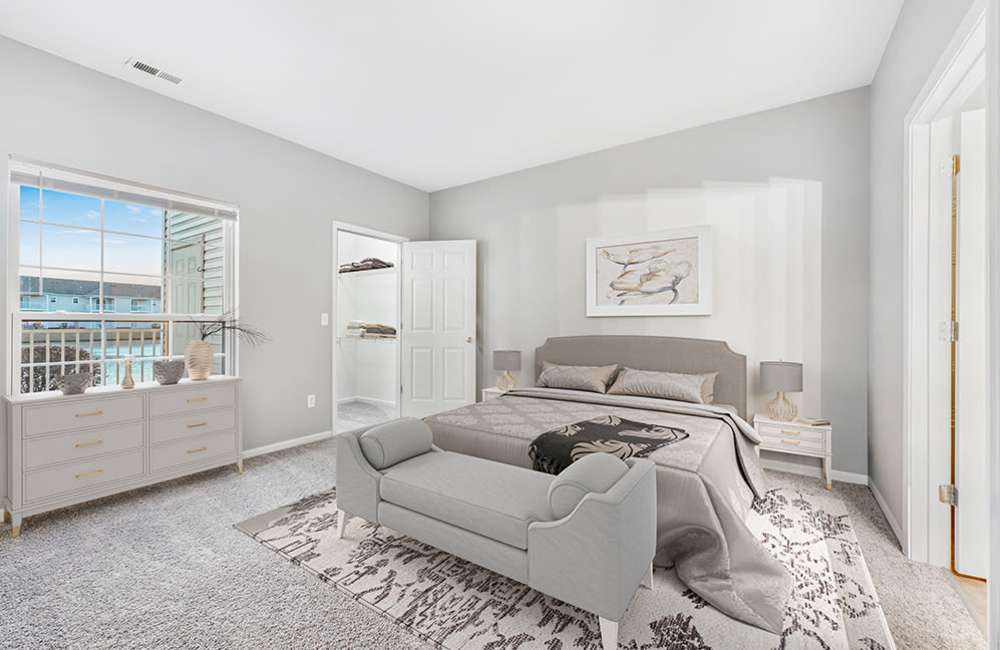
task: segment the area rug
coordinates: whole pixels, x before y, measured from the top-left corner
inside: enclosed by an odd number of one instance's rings
[[[433,646],[450,650],[601,649],[597,617],[494,573],[385,528],[354,517],[348,522],[344,539],[335,539],[337,516],[335,490],[329,490],[238,524],[236,528],[363,604],[379,612]],[[782,635],[778,636],[732,619],[719,612],[679,582],[672,570],[655,570],[653,591],[640,589],[620,626],[619,647],[628,650],[663,648],[683,650],[761,649],[847,649],[888,650],[895,647],[844,504],[836,497],[807,495],[785,487],[770,491],[758,502],[747,523],[760,540],[794,575],[795,585],[786,610]]]

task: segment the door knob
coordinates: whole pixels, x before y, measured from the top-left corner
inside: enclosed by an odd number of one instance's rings
[[[473,342],[473,338],[470,336],[466,337],[466,343],[471,343]]]

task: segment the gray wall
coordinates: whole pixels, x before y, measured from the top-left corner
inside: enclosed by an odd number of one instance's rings
[[[583,291],[583,275],[557,289],[541,261],[520,259],[524,244],[536,237],[558,237],[552,213],[557,206],[593,202],[610,195],[640,194],[655,188],[696,187],[706,180],[744,182],[779,177],[819,180],[823,183],[822,230],[822,356],[823,360],[822,401],[827,416],[835,421],[834,466],[839,470],[867,474],[867,429],[868,189],[868,89],[862,88],[631,144],[431,194],[431,236],[435,239],[479,239],[479,321],[481,350],[488,351],[516,339],[525,341],[525,351],[542,343],[547,335],[609,331],[625,332],[638,327],[649,333],[650,319],[584,319],[581,308],[557,314],[553,290]],[[547,329],[527,331],[528,314],[546,314]],[[657,333],[670,335],[678,319],[659,318],[654,320]],[[494,381],[488,360],[480,358],[480,378],[483,385]],[[537,288],[522,279],[525,273],[537,274]],[[510,284],[522,288],[512,296]]]
[[[428,194],[283,140],[0,37],[0,152],[4,176],[8,153],[232,202],[240,205],[240,316],[268,333],[274,341],[259,348],[243,348],[240,373],[246,378],[244,399],[245,447],[252,448],[331,429],[331,329],[320,325],[319,313],[331,311],[331,221],[342,220],[419,239],[428,235]],[[317,394],[317,407],[306,410],[306,394]],[[0,182],[0,205],[7,206],[7,185]],[[0,362],[5,360],[7,345],[0,346]],[[8,341],[5,320],[2,339]]]
[[[973,4],[973,0],[906,0],[871,87],[871,163],[870,279],[869,438],[870,476],[897,521],[906,529],[905,490],[903,468],[902,418],[903,414],[903,254],[904,230],[903,207],[904,155],[903,128],[906,115],[958,26]]]

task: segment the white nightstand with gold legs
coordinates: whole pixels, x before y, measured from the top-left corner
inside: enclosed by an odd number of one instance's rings
[[[757,449],[801,456],[815,457],[822,460],[824,481],[827,489],[832,489],[832,429],[830,425],[815,426],[796,421],[784,421],[774,420],[758,413],[754,418],[754,426],[763,443]]]

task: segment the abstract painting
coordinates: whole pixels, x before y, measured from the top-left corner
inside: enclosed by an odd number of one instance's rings
[[[587,316],[698,315],[711,314],[711,255],[709,226],[702,226],[647,233],[634,236],[595,238],[587,239]]]

